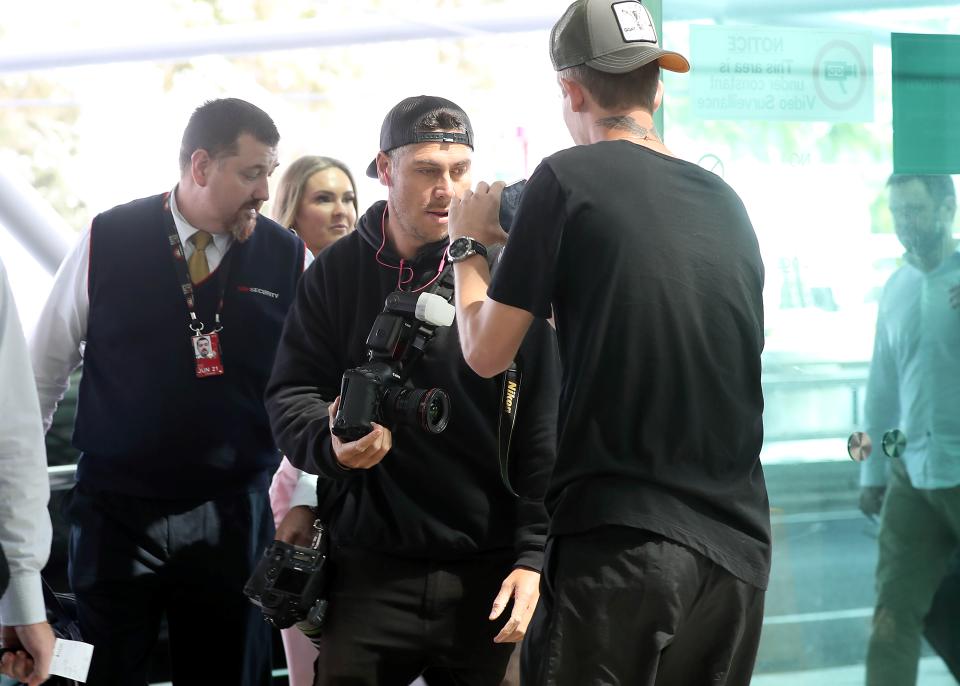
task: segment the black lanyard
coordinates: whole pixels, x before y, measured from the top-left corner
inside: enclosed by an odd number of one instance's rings
[[[175,270],[178,279],[185,299],[190,318],[189,328],[197,335],[204,334],[205,325],[197,316],[195,309],[195,301],[193,285],[189,275],[185,253],[171,209],[167,208],[165,215],[165,222]],[[213,331],[205,333],[216,333],[222,330],[221,317],[227,284],[227,277],[233,250],[228,250],[226,255],[222,258],[217,272],[219,295]]]

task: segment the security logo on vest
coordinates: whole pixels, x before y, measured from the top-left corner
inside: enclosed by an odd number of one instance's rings
[[[237,288],[238,292],[256,294],[266,296],[275,299],[279,299],[279,294],[262,288],[245,286],[238,286]]]

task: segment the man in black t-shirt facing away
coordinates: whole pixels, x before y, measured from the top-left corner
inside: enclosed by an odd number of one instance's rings
[[[557,461],[545,498],[551,522],[539,604],[527,635],[523,660],[524,684],[748,684],[755,660],[770,562],[769,508],[759,454],[762,442],[761,352],[763,344],[762,286],[764,273],[755,234],[740,198],[718,176],[672,156],[655,131],[652,114],[663,100],[660,68],[686,73],[690,65],[681,55],[660,50],[651,16],[638,1],[577,0],[552,29],[550,50],[563,98],[564,120],[577,146],[546,158],[529,179],[492,284],[486,261],[471,254],[506,238],[497,221],[501,184],[481,184],[451,204],[449,229],[456,272],[457,319],[466,360],[479,374],[489,376],[506,369],[532,319],[555,316],[563,368]]]

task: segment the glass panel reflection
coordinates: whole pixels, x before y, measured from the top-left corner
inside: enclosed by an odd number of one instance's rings
[[[742,195],[756,227],[766,263],[765,440],[763,455],[774,528],[774,564],[754,684],[956,684],[960,679],[960,426],[960,259],[957,253],[954,175],[960,172],[956,119],[960,98],[954,94],[960,69],[949,47],[960,44],[960,36],[904,34],[958,32],[959,5],[924,9],[906,1],[895,8],[859,2],[855,12],[815,13],[793,16],[729,6],[717,18],[699,18],[690,4],[678,1],[664,5],[666,47],[691,53],[693,71],[688,79],[667,75],[666,131],[672,148],[725,178]],[[895,68],[909,73],[908,89],[892,78]],[[893,40],[907,46],[898,57],[891,49],[891,32],[900,32]],[[836,107],[847,96],[847,109]]]

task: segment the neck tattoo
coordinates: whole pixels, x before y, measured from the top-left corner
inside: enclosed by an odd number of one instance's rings
[[[648,129],[638,124],[632,117],[625,115],[607,117],[597,120],[597,125],[604,128],[615,131],[623,131],[641,140],[650,140],[655,141],[659,140],[656,133],[655,129]]]

